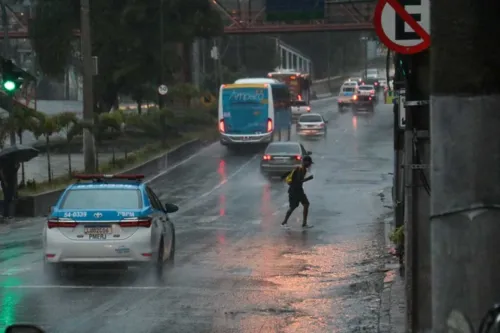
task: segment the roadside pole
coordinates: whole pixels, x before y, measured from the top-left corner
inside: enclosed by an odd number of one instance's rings
[[[433,1],[431,17],[433,40],[431,62],[432,69],[431,88],[431,131],[432,141],[431,158],[432,162],[431,177],[433,192],[431,204],[432,264],[433,333],[451,332],[448,326],[451,312],[465,315],[477,330],[481,319],[492,305],[500,302],[500,263],[499,246],[500,224],[500,138],[499,134],[500,122],[500,44],[493,42],[491,38],[500,34],[500,26],[496,20],[500,7],[500,1],[481,1],[458,0],[451,2]]]
[[[399,98],[394,98],[393,102],[394,124],[394,131],[393,135],[394,145],[394,161],[393,184],[393,195],[394,219],[394,227],[397,228],[404,225],[404,190],[405,178],[403,166],[404,166],[404,141],[406,118],[404,111],[404,107],[399,104]],[[394,77],[394,82],[399,82],[404,83],[405,78],[401,70],[396,70]],[[396,54],[393,61],[399,61],[399,56]],[[387,65],[387,72],[389,72],[389,65]],[[393,88],[395,94],[397,90]],[[388,79],[388,85],[391,80]],[[397,67],[397,64],[393,64]]]
[[[429,332],[432,328],[431,296],[430,225],[429,219],[430,211],[430,180],[429,167],[430,163],[429,118],[429,52],[427,51],[402,58],[407,73],[406,80],[406,99],[405,154],[405,192],[406,196],[405,209],[405,275],[407,302],[407,332]]]
[[[89,0],[81,0],[81,50],[83,66],[83,119],[90,124],[94,124],[94,109],[93,86],[94,64],[93,65],[90,25],[90,9]],[[92,131],[84,128],[83,135],[83,147],[85,172],[92,173],[96,171],[97,164],[96,161],[96,150],[94,138]]]

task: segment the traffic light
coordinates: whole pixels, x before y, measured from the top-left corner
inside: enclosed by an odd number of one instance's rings
[[[14,94],[21,86],[23,82],[22,72],[15,66],[12,60],[8,60],[4,59],[2,62],[2,86],[5,92],[9,94]]]

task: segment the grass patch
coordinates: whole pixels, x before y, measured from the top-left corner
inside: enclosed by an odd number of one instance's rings
[[[400,226],[394,230],[393,231],[389,236],[389,239],[397,246],[404,245],[404,226]]]
[[[99,173],[105,173],[110,174],[123,172],[156,157],[160,156],[170,150],[182,144],[195,139],[210,141],[215,140],[218,136],[218,132],[215,127],[213,128],[200,130],[183,134],[177,138],[168,140],[168,144],[165,146],[160,143],[151,143],[138,150],[130,152],[126,158],[116,158],[114,162],[110,162],[99,165]],[[45,192],[59,190],[63,189],[73,182],[74,184],[74,179],[70,179],[68,175],[53,178],[51,182],[46,181],[38,183],[32,181],[28,181],[26,187],[19,190],[19,196],[30,196]],[[81,173],[81,171],[76,171],[73,173]],[[0,193],[1,197],[4,196]]]

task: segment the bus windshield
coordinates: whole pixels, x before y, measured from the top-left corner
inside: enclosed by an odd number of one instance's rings
[[[241,87],[234,86],[222,89],[222,117],[226,126],[226,133],[231,134],[252,134],[265,133],[267,130],[267,122],[269,115],[269,95],[267,86],[257,87],[249,87],[242,84]]]

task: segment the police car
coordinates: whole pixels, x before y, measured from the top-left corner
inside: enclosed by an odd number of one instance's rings
[[[145,264],[153,268],[160,275],[163,271],[164,265],[173,263],[175,252],[175,228],[168,215],[175,212],[179,209],[176,205],[167,203],[163,205],[153,191],[145,184],[141,182],[143,175],[76,175],[77,182],[68,186],[51,211],[43,231],[44,268],[48,274],[59,275],[62,268],[79,264],[104,264],[119,263],[127,265]]]

